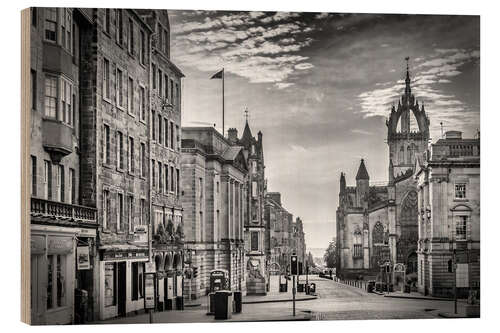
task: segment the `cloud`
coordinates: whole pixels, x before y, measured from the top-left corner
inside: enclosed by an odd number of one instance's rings
[[[295,64],[295,68],[299,70],[304,70],[309,69],[315,67],[312,64],[308,63],[301,63],[296,65]]]
[[[430,129],[436,131],[441,121],[445,121],[451,127],[455,127],[460,128],[464,126],[465,114],[468,118],[471,112],[474,113],[467,104],[454,95],[446,93],[440,88],[439,84],[451,84],[454,78],[461,74],[461,67],[468,63],[475,62],[479,59],[479,51],[473,49],[469,50],[453,48],[448,49],[434,49],[434,53],[420,59],[420,63],[416,65],[412,74],[412,91],[418,101],[425,102],[426,110],[432,110],[432,119],[431,126],[435,127]],[[404,91],[404,83],[401,78],[387,87],[375,89],[363,92],[358,95],[359,102],[361,106],[361,112],[365,117],[380,116],[387,117],[391,105],[398,102],[399,97]],[[478,123],[478,118],[473,121]]]
[[[279,82],[274,85],[279,89],[284,89],[293,85],[294,85],[294,83],[284,82]]]
[[[312,43],[313,39],[307,36],[314,28],[300,19],[300,13],[278,12],[272,14],[261,12],[225,12],[222,16],[220,12],[209,15],[175,15],[176,19],[181,19],[181,24],[172,24],[173,57],[176,62],[182,66],[191,66],[203,71],[213,71],[223,66],[227,72],[246,78],[252,83],[285,83],[274,87],[281,89],[291,86],[290,82],[284,82],[294,73],[300,76],[300,72],[314,67],[312,63],[302,62],[308,58],[297,54]]]
[[[372,132],[361,129],[352,129],[351,132],[353,133],[365,135],[370,135],[374,134]]]

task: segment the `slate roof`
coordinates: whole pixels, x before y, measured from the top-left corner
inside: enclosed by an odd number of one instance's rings
[[[231,161],[235,159],[240,151],[242,150],[242,147],[240,146],[229,146],[224,152],[222,156],[225,160]]]

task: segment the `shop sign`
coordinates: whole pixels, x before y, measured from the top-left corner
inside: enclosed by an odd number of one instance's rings
[[[96,231],[94,229],[90,229],[82,228],[78,230],[78,236],[87,237],[96,237]]]
[[[49,236],[48,241],[48,253],[53,254],[60,254],[69,253],[73,251],[73,238],[71,237],[61,237]]]
[[[145,309],[154,309],[155,307],[155,298],[154,277],[154,273],[146,273],[145,275],[144,273],[145,285]]]
[[[134,242],[139,243],[147,243],[148,241],[148,227],[145,225],[138,225],[134,226]]]
[[[87,270],[91,268],[90,261],[90,255],[89,246],[78,246],[77,249],[77,269],[80,270]]]

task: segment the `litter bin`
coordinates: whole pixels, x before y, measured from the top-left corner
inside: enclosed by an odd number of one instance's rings
[[[309,286],[309,294],[315,294],[316,292],[316,287],[315,283],[311,283]]]
[[[367,292],[369,293],[373,293],[373,292],[375,288],[375,282],[374,280],[370,280],[369,282],[368,280],[367,287]]]
[[[232,292],[228,291],[217,291],[215,294],[215,319],[221,320],[230,319],[232,316],[232,300],[233,302]]]
[[[299,283],[298,285],[297,283],[297,291],[300,292],[304,292],[305,290],[304,285],[303,283]]]
[[[287,292],[287,283],[280,283],[279,290],[279,292]]]
[[[242,292],[240,291],[235,291],[234,293],[233,291],[234,305],[234,313],[241,313],[242,311]]]
[[[184,310],[184,300],[182,296],[177,296],[176,299],[176,309],[179,310]]]
[[[209,293],[208,298],[208,310],[207,315],[214,315],[215,313],[215,293],[211,292],[213,293]]]

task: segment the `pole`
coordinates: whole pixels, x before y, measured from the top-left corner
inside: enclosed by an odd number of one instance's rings
[[[454,313],[457,314],[457,279],[456,272],[457,268],[456,257],[456,250],[454,250],[453,253],[453,259],[454,277],[454,282],[455,280],[454,287]]]
[[[225,88],[224,83],[225,78],[224,71],[224,67],[222,70],[222,135],[225,136],[225,108],[224,93]]]
[[[292,293],[293,295],[293,316],[295,316],[296,315],[295,300],[296,287],[295,284],[295,275],[292,275],[293,279]]]

